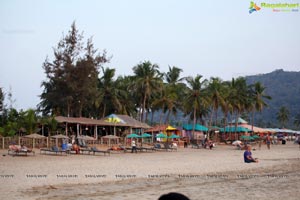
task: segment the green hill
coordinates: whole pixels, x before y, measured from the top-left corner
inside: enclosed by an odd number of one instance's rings
[[[250,76],[245,77],[249,84],[256,82],[261,82],[266,88],[266,94],[272,97],[272,100],[267,101],[268,105],[269,105],[267,109],[266,107],[261,114],[257,113],[255,116],[255,124],[262,126],[280,127],[279,123],[276,119],[276,114],[279,110],[279,108],[283,106],[287,107],[290,113],[289,118],[289,127],[292,128],[294,119],[296,115],[300,113],[300,72],[290,72],[281,70],[276,70],[270,73]]]

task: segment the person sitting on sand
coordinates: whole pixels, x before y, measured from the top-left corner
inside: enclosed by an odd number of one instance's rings
[[[80,148],[75,142],[72,146],[72,150],[76,152],[76,154],[79,154],[80,152]]]
[[[252,156],[251,147],[252,146],[248,145],[246,151],[244,153],[244,162],[247,163],[258,162],[258,159],[257,158],[253,158]]]

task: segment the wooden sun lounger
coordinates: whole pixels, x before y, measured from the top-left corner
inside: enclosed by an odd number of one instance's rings
[[[70,150],[64,150],[57,148],[59,147],[53,146],[55,147],[50,148],[52,149],[48,148],[41,148],[40,150],[40,154],[50,155],[54,155],[52,154],[55,153],[55,155],[59,155],[57,154],[63,155],[64,152],[66,155],[70,153]]]
[[[31,153],[33,155],[35,155],[35,152],[31,150],[16,150],[8,149],[8,155],[18,156],[19,155],[25,155],[26,156]]]
[[[92,151],[94,156],[96,153],[103,153],[105,156],[106,154],[110,155],[110,150],[99,150],[95,147],[92,147],[91,149],[91,153]]]
[[[35,152],[33,150],[25,148],[23,148],[19,145],[10,145],[8,151],[8,155],[12,155],[15,156],[20,155],[24,155],[26,156],[31,153],[33,155],[35,155]]]
[[[169,145],[171,144],[168,144],[164,143],[164,145],[163,149],[174,151],[176,150],[177,152],[177,148],[174,148]]]
[[[190,145],[192,145],[192,149],[193,148],[199,149],[204,147],[203,146],[199,144],[194,143]]]
[[[158,143],[154,145],[154,149],[160,151],[167,151],[172,149],[166,148],[161,146],[161,144],[158,144]]]
[[[137,147],[137,150],[143,151],[147,151],[145,152],[151,151],[151,152],[155,151],[155,148],[153,147],[146,147],[140,146],[142,147]]]

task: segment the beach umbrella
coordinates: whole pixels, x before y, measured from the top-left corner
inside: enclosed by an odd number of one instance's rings
[[[255,139],[251,136],[244,135],[240,137],[242,138],[240,139],[247,140],[251,140]]]
[[[29,138],[33,139],[33,147],[32,148],[36,147],[35,146],[35,139],[40,139],[45,138],[45,136],[35,133],[32,134],[24,136],[25,138]]]
[[[56,142],[56,146],[58,146],[58,139],[69,139],[69,137],[65,135],[59,134],[57,135],[51,136],[51,138],[55,138]]]
[[[181,137],[175,134],[172,134],[172,135],[167,138],[174,139],[180,138]]]
[[[118,140],[120,137],[113,135],[108,135],[101,137],[107,139],[108,139],[109,143],[109,148],[110,146],[111,140],[116,139]]]
[[[255,139],[259,139],[261,137],[257,135],[253,135],[252,138]]]
[[[127,135],[127,138],[139,138],[142,137],[136,134],[132,133],[132,134]]]
[[[57,135],[51,136],[51,138],[60,139],[69,139],[69,137],[65,135],[59,134]]]
[[[145,138],[151,137],[153,136],[147,133],[143,133],[140,137]]]
[[[157,138],[168,138],[168,136],[162,133],[158,133],[160,134],[156,135]]]

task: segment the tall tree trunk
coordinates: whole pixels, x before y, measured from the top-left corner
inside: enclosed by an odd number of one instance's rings
[[[170,109],[169,111],[168,109],[167,115],[165,120],[165,124],[169,124],[169,123]]]
[[[103,119],[105,117],[106,109],[106,104],[104,103],[103,111],[102,116]]]
[[[254,109],[252,112],[252,124],[251,122],[252,126],[252,134],[253,134],[254,120]]]
[[[144,122],[144,115],[146,104],[146,94],[143,99],[142,109],[141,116],[141,122]]]
[[[196,107],[194,107],[194,114],[193,118],[194,116],[193,121],[193,126],[192,135],[194,141],[195,133],[196,117]]]
[[[151,114],[151,123],[150,121],[151,127],[153,125],[154,113],[153,109],[152,111]]]
[[[210,118],[209,124],[210,128],[212,125],[213,115],[214,111],[214,107],[212,105],[212,110]]]
[[[161,126],[162,122],[164,116],[163,109],[164,105],[161,110],[159,123]]]
[[[218,120],[218,108],[216,108],[215,111],[215,126],[217,126]]]

